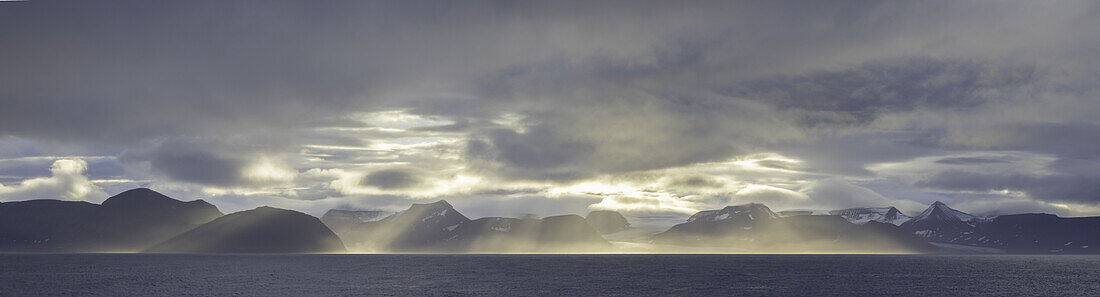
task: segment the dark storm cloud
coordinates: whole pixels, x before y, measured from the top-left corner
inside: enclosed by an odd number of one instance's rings
[[[394,189],[403,189],[415,186],[421,183],[420,179],[412,172],[396,169],[386,169],[372,172],[366,175],[361,182],[363,186],[370,186],[385,190]]]
[[[916,186],[949,190],[970,191],[998,191],[1005,190],[1026,192],[1032,198],[1045,201],[1078,202],[1093,203],[1100,202],[1100,177],[1062,174],[1046,175],[977,173],[953,170],[940,173],[916,183]]]
[[[79,138],[95,141],[125,140],[157,135],[235,128],[241,124],[284,125],[315,117],[326,116],[352,104],[353,95],[363,90],[369,81],[381,80],[363,70],[373,68],[371,59],[354,59],[355,55],[331,51],[330,40],[325,40],[326,7],[289,4],[250,5],[246,2],[224,4],[169,2],[109,2],[105,3],[41,1],[0,10],[5,54],[0,63],[0,94],[4,99],[4,108],[0,109],[0,133],[33,137]]]
[[[253,132],[312,123],[313,119],[368,109],[380,94],[427,82],[443,81],[449,84],[517,61],[561,53],[613,47],[620,40],[632,46],[647,43],[653,34],[636,35],[643,41],[632,45],[632,38],[616,38],[606,42],[584,42],[600,40],[602,36],[570,36],[573,26],[584,26],[601,35],[616,31],[634,31],[631,27],[606,25],[663,8],[677,9],[677,5],[636,3],[598,3],[582,6],[558,1],[542,2],[471,1],[466,2],[354,1],[240,1],[144,1],[103,3],[34,1],[0,8],[0,47],[5,50],[0,62],[0,95],[4,100],[0,115],[0,133],[35,138],[81,139],[85,141],[130,141],[155,136],[190,133]],[[405,108],[421,98],[400,98],[383,104]]]
[[[502,129],[491,131],[488,136],[488,142],[477,140],[470,141],[467,145],[467,157],[472,159],[476,162],[498,162],[505,165],[504,170],[514,169],[508,173],[518,174],[517,178],[537,178],[526,175],[533,174],[551,179],[572,179],[588,172],[578,172],[579,162],[592,153],[593,144],[575,140],[571,140],[555,133],[555,131],[540,127],[526,133],[521,134],[511,130]]]
[[[456,119],[455,123],[447,125],[430,126],[420,127],[415,127],[409,130],[415,131],[438,132],[468,132],[480,123],[473,123],[468,119]]]
[[[1029,95],[1045,77],[1036,67],[968,60],[921,57],[897,57],[861,63],[841,70],[817,71],[799,75],[767,76],[739,82],[734,71],[705,61],[722,58],[721,45],[677,40],[657,47],[646,63],[599,54],[578,60],[557,59],[514,66],[478,79],[478,91],[485,104],[507,108],[526,108],[530,123],[540,130],[537,137],[514,133],[491,138],[490,142],[473,142],[470,147],[476,149],[488,148],[492,159],[502,160],[503,168],[532,169],[540,172],[514,172],[506,176],[526,177],[543,175],[555,179],[583,178],[594,174],[663,168],[724,159],[742,151],[783,149],[796,157],[810,159],[830,173],[869,176],[863,164],[916,157],[937,149],[943,130],[896,131],[871,134],[842,135],[844,142],[833,141],[835,132],[866,126],[884,115],[918,112],[977,112],[990,105],[1005,104]],[[601,153],[612,146],[645,147],[649,150],[618,165],[608,161],[623,157],[630,149],[610,149],[615,155]],[[636,117],[646,117],[650,126],[628,124]],[[632,138],[612,136],[650,128]],[[549,173],[550,163],[570,172]],[[471,156],[485,156],[482,152],[471,150]],[[645,138],[645,143],[627,143]],[[521,149],[530,145],[540,149]],[[577,151],[565,151],[566,146]]]
[[[153,170],[175,180],[213,186],[232,186],[241,185],[246,183],[242,173],[246,162],[238,158],[218,156],[213,153],[200,149],[184,147],[159,147],[154,150],[148,151],[130,152],[123,156],[123,162],[148,162]]]
[[[942,152],[935,139],[941,136],[942,131],[932,131],[877,131],[837,135],[828,131],[818,134],[811,134],[807,137],[770,146],[769,149],[804,160],[803,169],[824,174],[834,175],[867,177],[876,175],[865,167],[869,164],[901,161]]]
[[[1019,149],[1043,152],[1054,154],[1067,158],[1076,159],[1076,158],[1093,159],[1100,158],[1100,152],[1097,148],[1100,144],[1100,123],[1092,121],[1065,121],[1061,119],[1050,119],[1049,122],[1021,124],[1003,127],[999,130],[1014,136],[1005,143],[994,147],[1009,149]]]
[[[466,158],[472,166],[506,178],[517,179],[571,181],[602,174],[666,168],[706,161],[722,160],[732,155],[736,148],[730,144],[729,139],[711,137],[724,132],[709,130],[692,120],[674,121],[676,115],[657,110],[647,111],[657,113],[650,116],[640,109],[633,114],[617,116],[601,116],[606,110],[593,108],[586,111],[579,110],[566,114],[546,114],[533,116],[533,121],[539,123],[520,132],[508,129],[495,129],[487,132],[485,138],[475,138],[468,142],[466,148]],[[612,127],[624,127],[620,131]]]
[[[874,120],[880,113],[905,112],[919,109],[936,110],[962,110],[975,108],[994,100],[1002,100],[1026,90],[1037,78],[1036,70],[1030,67],[998,69],[984,64],[960,60],[940,60],[925,58],[910,58],[905,59],[870,62],[848,70],[819,72],[803,76],[789,76],[756,80],[742,83],[721,92],[731,96],[748,98],[774,105],[781,109],[805,111],[800,123],[811,126],[822,124],[865,124]]]
[[[698,175],[700,176],[688,176],[680,178],[675,178],[668,182],[668,186],[674,187],[689,188],[720,188],[724,186],[721,182],[714,179],[710,177],[706,176]]]

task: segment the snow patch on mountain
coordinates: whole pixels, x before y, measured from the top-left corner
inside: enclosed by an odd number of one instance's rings
[[[854,208],[830,211],[829,215],[838,215],[855,224],[863,224],[872,221],[891,224],[899,226],[903,223],[910,220],[910,217],[902,213],[894,207],[886,207],[872,208],[868,207],[866,208]]]

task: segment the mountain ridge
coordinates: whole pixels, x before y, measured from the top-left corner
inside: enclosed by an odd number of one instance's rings
[[[486,217],[472,220],[453,208],[445,199],[430,203],[412,205],[407,209],[380,220],[362,223],[345,232],[342,236],[347,244],[357,250],[374,251],[455,252],[532,252],[565,251],[575,244],[602,250],[610,246],[586,220],[578,215],[566,215],[541,218],[518,218]]]
[[[149,189],[141,188],[121,192],[100,204],[44,199],[0,203],[0,251],[43,252],[92,252],[105,251],[138,252],[341,252],[345,250],[396,252],[617,252],[617,247],[602,236],[616,233],[609,237],[667,246],[717,247],[749,252],[937,252],[998,251],[1012,253],[1077,254],[1100,254],[1100,217],[1065,218],[1049,214],[1015,214],[992,217],[973,216],[937,200],[911,219],[893,207],[851,208],[828,212],[802,211],[782,216],[761,203],[749,203],[696,212],[683,222],[658,233],[619,232],[633,229],[623,215],[612,211],[592,211],[585,217],[574,215],[517,218],[491,217],[469,219],[445,200],[413,204],[401,212],[329,210],[328,221],[294,211],[265,206],[225,215],[204,200],[180,201]]]

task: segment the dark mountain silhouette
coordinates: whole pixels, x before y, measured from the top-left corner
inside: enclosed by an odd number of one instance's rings
[[[247,252],[256,251],[287,252],[342,251],[343,247],[338,238],[314,217],[291,211],[260,209],[224,217],[214,206],[201,200],[186,202],[173,199],[149,189],[140,188],[127,191],[109,198],[100,205],[90,203],[52,200],[35,200],[0,204],[0,250],[35,252],[135,252],[145,250],[160,243],[158,251],[189,252]],[[182,237],[187,231],[197,231],[190,236]],[[229,235],[241,235],[236,238],[225,238]]]
[[[630,224],[624,216],[618,212],[612,211],[591,211],[585,218],[586,221],[601,234],[608,234],[623,231],[628,229]]]
[[[341,210],[333,209],[326,212],[321,218],[322,222],[333,231],[339,234],[343,233],[355,226],[361,223],[380,220],[394,213],[390,212],[374,210],[363,211],[351,210]]]
[[[72,230],[98,209],[98,205],[86,202],[51,200],[32,200],[26,201],[0,203],[0,251],[63,251],[64,236],[73,234]]]
[[[979,234],[986,237],[985,239],[978,237],[959,243],[1000,248],[1013,253],[1084,253],[1093,254],[1100,253],[1100,217],[1063,218],[1048,214],[1019,214],[998,216],[989,223],[980,225]]]
[[[524,219],[491,217],[471,220],[454,209],[448,202],[442,200],[431,204],[414,204],[408,209],[378,221],[362,223],[341,235],[347,244],[357,250],[432,252],[521,252],[544,251],[566,251],[577,248],[606,248],[610,246],[582,217],[575,215],[555,216],[541,219],[529,218]]]
[[[964,225],[960,224],[949,217],[940,221],[939,225],[928,223],[908,227],[907,231],[926,237],[931,242],[948,245],[941,245],[949,248],[976,247],[998,249],[1010,253],[1054,253],[1095,254],[1100,252],[1100,217],[1063,218],[1049,214],[1016,214],[998,216],[992,219],[975,219]]]
[[[214,206],[200,200],[185,202],[173,199],[149,189],[140,188],[127,191],[109,198],[100,205],[90,203],[52,200],[37,200],[5,203],[0,206],[0,233],[4,240],[4,249],[38,251],[72,251],[91,252],[114,251],[140,251],[152,245],[214,219],[222,215]]]
[[[84,202],[41,200],[0,203],[0,251],[43,252],[149,251],[156,252],[259,252],[282,253],[344,251],[342,240],[355,250],[407,252],[586,252],[609,251],[612,246],[599,235],[629,228],[625,218],[615,212],[594,211],[585,218],[575,215],[515,218],[492,217],[470,220],[445,201],[413,205],[407,210],[394,214],[376,211],[329,211],[322,220],[298,212],[264,207],[224,216],[213,206],[201,200],[182,202],[148,189],[135,189],[113,196],[100,205]],[[682,223],[652,237],[652,242],[669,246],[686,246],[726,248],[754,252],[941,252],[930,244],[950,251],[1029,253],[1100,253],[1100,217],[1064,218],[1047,214],[1021,214],[981,218],[953,209],[937,201],[918,216],[908,219],[895,208],[858,208],[834,211],[828,216],[808,214],[780,216],[762,204],[746,204],[699,212]]]
[[[185,202],[171,198],[150,189],[139,188],[126,191],[105,200],[96,210],[74,229],[76,233],[72,236],[74,249],[89,251],[139,251],[222,216],[215,206],[201,200]]]
[[[977,217],[951,208],[938,200],[920,215],[901,225],[902,228],[939,246],[949,249],[967,251],[972,247],[993,249],[1011,253],[1058,253],[1091,254],[1100,253],[1100,217],[1063,218],[1049,214],[1025,214],[1003,215],[992,218]]]
[[[839,216],[801,215],[803,216],[781,217],[762,204],[730,206],[719,210],[702,211],[692,216],[688,222],[674,226],[667,231],[654,236],[653,241],[659,244],[733,248],[756,252],[930,252],[935,248],[894,225],[876,222],[869,222],[863,225],[856,225]]]
[[[229,214],[174,237],[147,250],[147,252],[166,253],[313,253],[344,252],[345,248],[340,239],[317,218],[299,212],[268,207],[260,207],[256,209]]]

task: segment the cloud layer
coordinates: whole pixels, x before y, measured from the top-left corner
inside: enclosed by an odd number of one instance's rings
[[[68,3],[33,1],[0,6],[0,189],[3,200],[51,198],[96,200],[129,187],[148,186],[187,199],[204,198],[229,211],[267,204],[319,213],[331,207],[399,209],[416,200],[449,199],[466,212],[548,214],[589,209],[616,209],[641,215],[680,215],[734,203],[765,202],[777,210],[893,205],[910,212],[938,199],[974,212],[1042,211],[1068,215],[1100,214],[1100,153],[1099,95],[1100,35],[1099,5],[1090,1],[981,3],[949,1],[716,2],[462,1],[423,3],[403,1],[339,2],[158,2]]]

